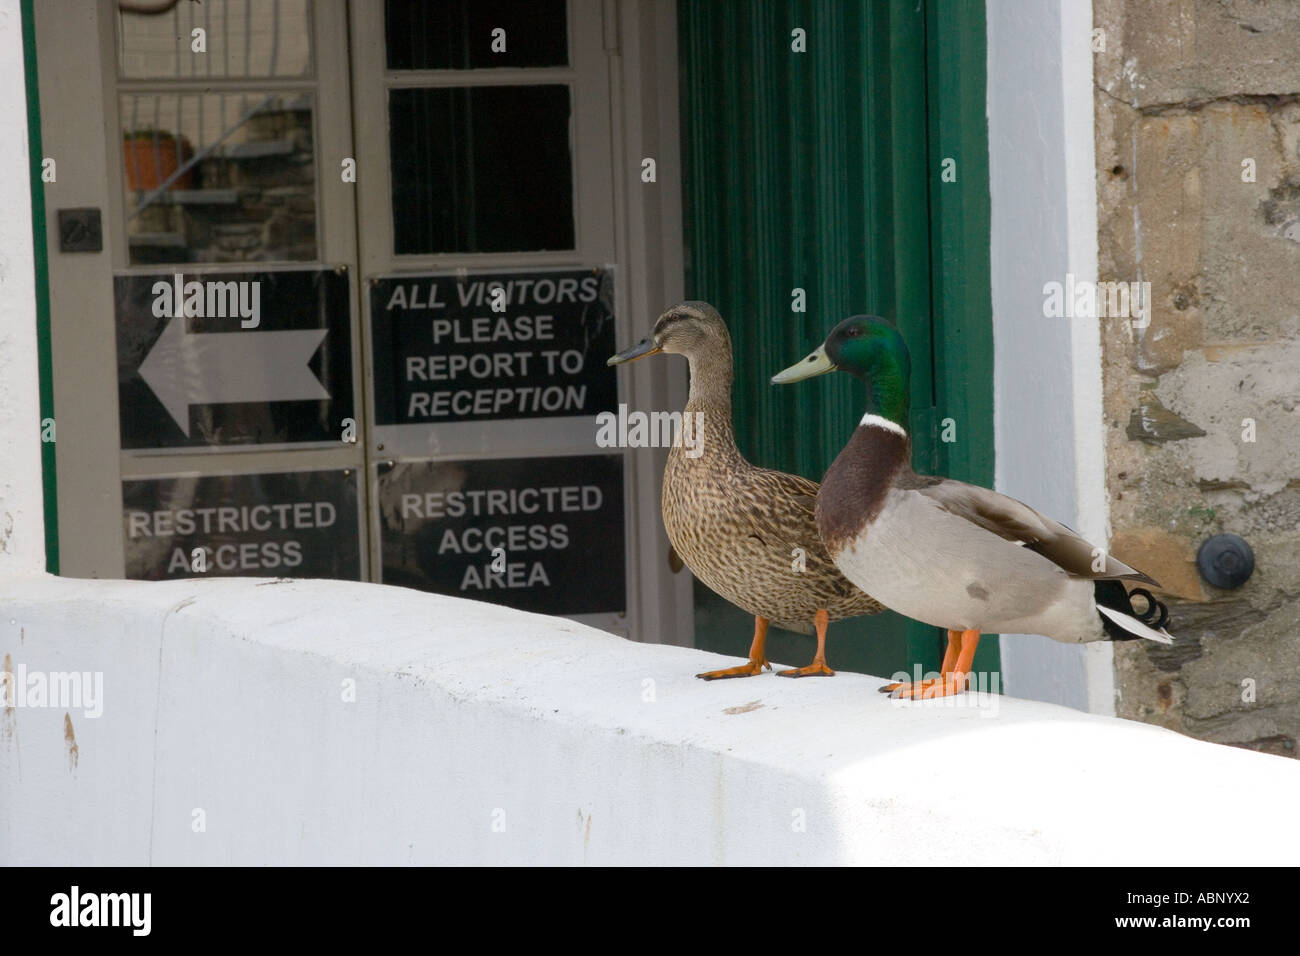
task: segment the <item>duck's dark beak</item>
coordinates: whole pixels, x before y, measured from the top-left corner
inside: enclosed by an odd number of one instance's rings
[[[647,337],[637,344],[614,355],[607,360],[607,366],[613,366],[631,362],[649,355],[655,354],[662,351],[651,338]]]
[[[819,347],[806,358],[776,374],[771,379],[772,384],[788,384],[835,371],[837,367],[827,355],[824,346]]]

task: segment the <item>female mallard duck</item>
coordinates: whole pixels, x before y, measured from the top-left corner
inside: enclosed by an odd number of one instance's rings
[[[886,687],[901,697],[943,697],[963,690],[981,632],[1038,633],[1066,643],[1145,638],[1169,644],[1172,639],[1163,629],[1168,611],[1141,588],[1148,609],[1139,616],[1120,580],[1159,584],[1084,540],[1069,529],[1008,496],[954,480],[918,475],[911,469],[911,441],[907,430],[910,358],[901,334],[886,319],[857,315],[840,323],[812,355],[772,377],[779,385],[838,370],[849,372],[867,385],[866,415],[823,479],[816,505],[816,525],[833,559],[845,576],[895,611],[948,631],[948,645],[939,679]]]
[[[818,537],[814,515],[818,484],[801,477],[756,467],[743,457],[735,444],[731,413],[732,360],[731,343],[724,320],[710,304],[687,301],[661,314],[650,337],[608,359],[612,366],[660,352],[684,355],[689,361],[690,391],[682,422],[690,443],[676,439],[669,453],[663,479],[662,515],[670,543],[682,562],[709,588],[756,618],[748,664],[697,675],[705,679],[753,676],[770,667],[764,654],[768,623],[808,634],[815,629],[818,643],[814,660],[809,666],[779,672],[780,676],[834,675],[824,659],[827,622],[880,611],[882,607],[848,581],[836,569]]]

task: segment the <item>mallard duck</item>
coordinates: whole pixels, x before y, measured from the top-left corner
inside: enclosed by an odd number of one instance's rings
[[[756,618],[747,664],[696,675],[707,680],[755,675],[771,667],[764,656],[768,622],[797,632],[817,634],[817,650],[811,665],[778,672],[781,677],[834,676],[824,657],[828,622],[880,611],[881,606],[848,581],[835,567],[818,536],[814,518],[818,484],[798,476],[756,467],[744,458],[736,446],[731,413],[732,351],[728,330],[719,312],[706,302],[688,301],[667,310],[657,320],[650,336],[607,360],[613,366],[663,352],[688,358],[691,391],[681,420],[690,433],[690,451],[678,434],[669,453],[663,479],[662,514],[672,552],[703,584]]]
[[[889,320],[861,314],[842,321],[813,353],[773,377],[773,384],[790,383],[838,370],[850,373],[867,385],[865,416],[824,477],[815,507],[817,528],[837,567],[848,579],[897,612],[948,631],[948,644],[939,679],[882,687],[900,697],[944,697],[964,689],[981,632],[1034,633],[1069,643],[1143,638],[1169,644],[1166,608],[1140,587],[1147,610],[1137,613],[1122,580],[1159,587],[1157,582],[1017,500],[988,489],[945,478],[917,475],[911,468],[911,441],[908,431],[910,357],[902,336]]]

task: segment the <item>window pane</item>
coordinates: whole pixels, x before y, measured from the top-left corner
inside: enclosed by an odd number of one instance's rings
[[[119,69],[124,78],[245,78],[304,77],[311,73],[311,29],[309,0],[205,0],[201,3],[179,2],[163,13],[151,14],[121,11],[119,22]],[[204,52],[194,51],[196,29],[202,30]]]
[[[575,243],[569,130],[570,98],[567,85],[542,85],[390,90],[389,105],[395,254],[419,254],[573,249]]]
[[[566,0],[385,0],[387,65],[390,70],[467,69],[502,67],[516,68],[562,66],[568,64]],[[502,29],[505,37],[493,32]]]
[[[223,94],[139,94],[121,96],[122,141],[130,264],[203,262],[306,261],[316,260],[316,177],[313,138],[313,97],[305,93],[244,92]]]

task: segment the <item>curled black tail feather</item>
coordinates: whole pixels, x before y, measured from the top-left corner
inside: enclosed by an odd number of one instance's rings
[[[1155,629],[1162,629],[1169,619],[1167,606],[1153,597],[1150,591],[1143,588],[1136,588],[1129,593],[1120,581],[1113,580],[1094,581],[1095,591],[1094,596],[1096,603],[1132,616]],[[1104,615],[1098,614],[1109,640],[1135,640],[1141,637],[1124,630]],[[1146,602],[1146,608],[1140,612],[1134,608],[1130,598],[1134,595],[1140,595]]]
[[[1145,623],[1156,629],[1162,629],[1169,621],[1168,606],[1154,598],[1150,591],[1143,588],[1135,588],[1128,594],[1131,609],[1131,599],[1133,595],[1140,595],[1146,600],[1147,604],[1145,611],[1140,614],[1133,610],[1133,614]]]

